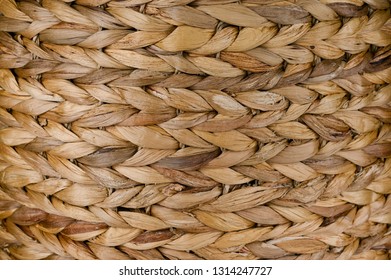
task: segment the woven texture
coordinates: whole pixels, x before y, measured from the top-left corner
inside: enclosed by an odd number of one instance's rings
[[[61,0],[24,1],[2,0],[0,7],[0,259],[391,259],[391,34],[390,1],[386,0],[214,0]]]

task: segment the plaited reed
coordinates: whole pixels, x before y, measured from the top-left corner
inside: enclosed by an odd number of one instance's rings
[[[386,0],[214,0],[41,0],[1,0],[0,6],[0,259],[358,259],[391,259],[391,34],[390,1]]]

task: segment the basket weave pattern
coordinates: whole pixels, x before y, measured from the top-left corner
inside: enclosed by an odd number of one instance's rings
[[[0,7],[0,259],[391,259],[391,34],[390,1],[386,0],[169,0],[41,0],[2,0]]]

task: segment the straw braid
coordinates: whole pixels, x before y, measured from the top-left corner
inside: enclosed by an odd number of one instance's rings
[[[391,51],[390,2],[385,0],[308,1],[205,1],[160,1],[59,0],[25,1],[3,0],[0,6],[0,246],[0,259],[390,259],[391,189],[390,105],[391,101]]]

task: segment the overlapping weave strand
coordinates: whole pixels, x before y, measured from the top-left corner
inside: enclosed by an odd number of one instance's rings
[[[391,85],[391,34],[390,1],[386,0],[214,0],[62,0],[2,0],[0,8],[0,259],[390,259],[391,241]]]

